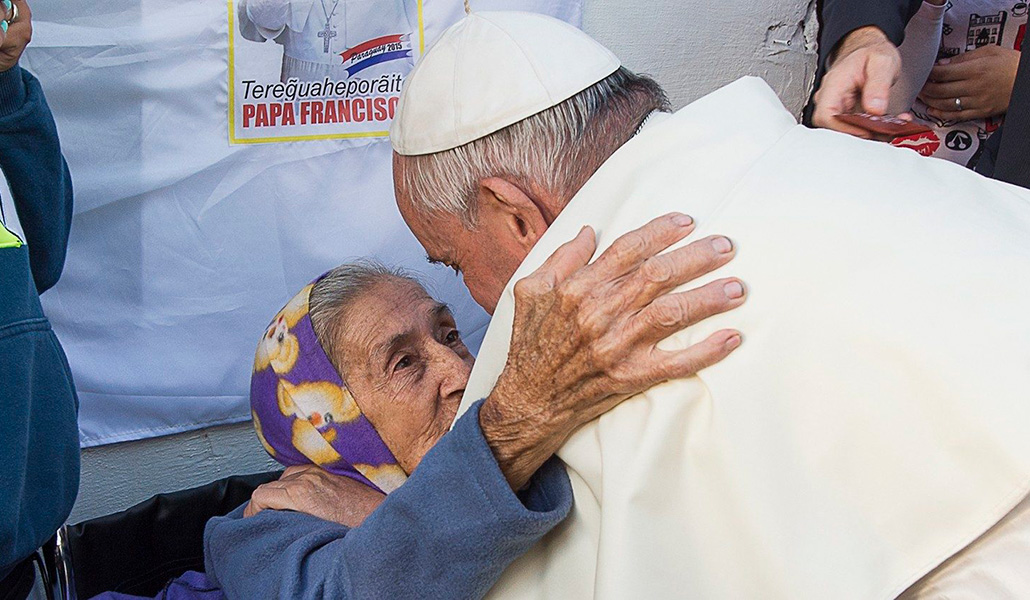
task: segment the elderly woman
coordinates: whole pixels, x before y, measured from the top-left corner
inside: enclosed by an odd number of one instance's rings
[[[561,465],[550,457],[576,427],[610,409],[622,398],[657,381],[693,371],[724,358],[740,343],[736,331],[721,332],[684,353],[664,353],[654,347],[672,325],[681,329],[691,320],[685,316],[672,322],[662,317],[663,293],[727,262],[700,242],[655,256],[693,230],[680,221],[661,217],[588,267],[584,265],[595,249],[592,232],[586,229],[523,283],[509,366],[488,398],[481,400],[452,426],[473,363],[447,307],[435,300],[407,274],[370,263],[347,264],[332,270],[302,290],[273,319],[259,344],[252,381],[253,420],[260,440],[270,455],[289,467],[281,480],[258,489],[249,505],[209,524],[204,538],[208,574],[230,598],[373,597],[473,598],[484,595],[505,567],[563,519],[571,507],[571,486]],[[708,295],[707,287],[696,291],[694,320],[738,306],[740,301]],[[646,262],[666,267],[670,277],[658,285],[639,268]],[[589,298],[574,305],[559,301],[575,289],[589,291]]]

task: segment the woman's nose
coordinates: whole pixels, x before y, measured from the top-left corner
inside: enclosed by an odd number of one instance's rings
[[[440,397],[448,397],[454,394],[463,395],[471,370],[471,365],[460,355],[448,346],[439,345],[436,350],[434,360],[440,370]]]

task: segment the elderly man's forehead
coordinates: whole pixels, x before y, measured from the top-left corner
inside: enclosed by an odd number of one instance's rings
[[[432,220],[421,214],[417,214],[405,219],[408,226],[425,251],[426,259],[433,264],[442,263],[450,266],[455,262],[458,244],[464,232],[459,227],[443,218]]]

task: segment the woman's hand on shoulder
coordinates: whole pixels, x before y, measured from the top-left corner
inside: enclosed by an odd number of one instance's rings
[[[508,362],[480,412],[482,430],[510,484],[516,490],[560,447],[576,428],[610,410],[621,401],[666,380],[688,377],[724,359],[741,344],[741,334],[734,329],[722,329],[686,348],[665,351],[658,347],[660,341],[696,323],[744,304],[746,294],[742,281],[728,276],[682,292],[675,289],[726,265],[735,256],[732,242],[724,236],[710,236],[675,249],[668,249],[693,233],[695,225],[685,214],[668,214],[620,237],[591,264],[596,245],[594,231],[585,227],[576,238],[559,248],[537,271],[516,283],[514,319]]]

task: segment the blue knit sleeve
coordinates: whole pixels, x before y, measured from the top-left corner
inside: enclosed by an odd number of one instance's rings
[[[77,401],[67,360],[42,311],[38,294],[56,282],[63,265],[72,208],[70,181],[58,142],[56,128],[37,81],[18,66],[0,73],[0,166],[12,192],[14,204],[27,242],[0,228],[0,415],[0,454],[5,462],[0,472],[0,578],[52,536],[71,511],[79,485],[80,455],[77,422]]]
[[[351,530],[304,514],[284,511],[264,511],[253,517],[242,518],[242,508],[226,517],[211,520],[205,532],[205,557],[208,576],[217,581],[229,598],[476,598],[484,595],[508,565],[566,517],[572,505],[572,488],[562,465],[555,458],[541,468],[521,495],[512,492],[480,431],[478,402],[428,454],[406,483],[390,495],[361,526]]]
[[[63,269],[73,210],[73,198],[71,177],[62,153],[55,123],[39,83],[31,74],[16,66],[0,74],[0,167],[7,179],[28,247],[31,270],[38,292],[42,293],[56,283]]]

